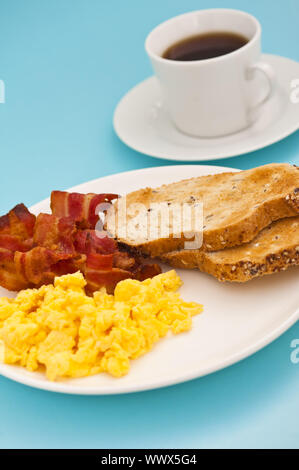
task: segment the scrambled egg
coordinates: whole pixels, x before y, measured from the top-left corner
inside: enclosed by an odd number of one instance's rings
[[[142,282],[130,279],[119,282],[113,295],[108,295],[104,289],[95,293],[92,298],[86,295],[84,289],[86,282],[81,272],[55,278],[54,285],[43,286],[39,289],[21,290],[15,299],[0,298],[0,340],[4,345],[4,362],[8,364],[18,364],[32,371],[45,368],[48,379],[54,380],[60,377],[81,377],[106,372],[116,377],[120,377],[128,373],[130,366],[130,359],[135,359],[151,350],[154,344],[171,330],[175,334],[189,330],[192,325],[192,316],[202,311],[202,306],[192,302],[184,302],[176,291],[182,283],[176,272],[173,270]]]

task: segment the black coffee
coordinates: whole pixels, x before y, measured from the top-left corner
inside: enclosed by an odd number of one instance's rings
[[[192,61],[208,59],[218,57],[232,52],[244,46],[248,41],[247,37],[231,32],[213,32],[192,36],[179,41],[168,48],[164,53],[162,57],[167,59],[179,61]]]

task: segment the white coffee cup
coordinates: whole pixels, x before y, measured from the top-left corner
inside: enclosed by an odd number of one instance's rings
[[[273,92],[275,79],[274,73],[270,65],[261,61],[261,25],[252,15],[241,11],[226,9],[212,9],[191,12],[173,18],[157,26],[148,36],[145,43],[146,50],[151,60],[153,68],[161,86],[164,105],[176,127],[183,132],[191,135],[205,137],[212,137],[230,134],[241,130],[251,125],[257,115],[256,111],[269,99]],[[209,59],[190,61],[181,61],[171,60],[161,57],[167,48],[181,40],[198,34],[223,31],[240,34],[248,38],[248,42],[239,49],[225,55]]]

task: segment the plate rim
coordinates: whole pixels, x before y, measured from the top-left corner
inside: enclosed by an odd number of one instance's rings
[[[33,388],[57,393],[61,393],[71,395],[96,395],[100,396],[111,395],[119,395],[159,389],[165,387],[172,386],[200,378],[226,368],[243,360],[259,351],[277,339],[283,334],[299,320],[299,306],[284,322],[266,334],[256,342],[247,347],[239,352],[235,352],[219,362],[216,366],[211,365],[203,368],[199,372],[194,371],[183,374],[178,378],[162,378],[146,385],[126,385],[121,389],[116,390],[111,386],[102,387],[102,391],[93,386],[89,388],[80,385],[73,388],[70,384],[73,379],[69,379],[65,382],[60,382],[42,381],[34,377],[19,376],[18,371],[18,366],[4,364],[0,363],[0,375],[16,382]],[[216,165],[196,165],[189,164],[185,165],[168,165],[151,167],[123,172],[108,175],[90,180],[68,188],[68,191],[80,190],[81,187],[87,184],[94,184],[99,182],[104,179],[111,178],[122,175],[124,177],[129,174],[159,171],[162,169],[169,171],[180,168],[187,168],[191,170],[194,168],[205,168],[236,172],[241,170],[230,167],[224,167]],[[28,208],[33,211],[40,205],[48,203],[50,199],[46,198]]]
[[[128,139],[124,135],[119,124],[117,114],[123,103],[126,98],[139,87],[143,87],[145,83],[156,79],[155,75],[151,75],[138,83],[126,92],[119,101],[116,106],[113,115],[113,128],[118,138],[128,147],[139,153],[153,158],[157,158],[170,161],[195,162],[202,162],[220,160],[227,158],[233,158],[265,148],[281,141],[299,130],[299,118],[297,124],[295,123],[283,132],[275,135],[262,143],[249,146],[245,149],[223,153],[219,152],[216,156],[186,157],[182,156],[171,156],[166,152],[160,153],[157,151],[149,153],[144,149],[139,147],[135,144],[129,143]],[[299,64],[293,59],[275,54],[270,54],[262,53],[261,58],[265,60],[273,58],[285,60],[297,65],[299,70]]]

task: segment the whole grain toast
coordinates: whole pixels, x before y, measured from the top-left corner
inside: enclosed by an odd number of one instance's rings
[[[254,169],[237,172],[229,172],[193,178],[162,186],[156,189],[146,188],[131,193],[126,196],[126,206],[142,204],[143,208],[139,214],[138,223],[143,230],[141,234],[132,236],[123,233],[124,226],[128,227],[135,215],[128,214],[121,225],[122,234],[117,226],[118,208],[122,198],[115,203],[114,207],[116,214],[112,223],[108,212],[107,227],[116,239],[128,246],[153,257],[176,250],[182,249],[190,234],[173,232],[172,220],[169,224],[170,233],[167,237],[160,234],[154,237],[144,234],[144,228],[148,226],[151,214],[151,203],[165,203],[169,206],[186,203],[192,206],[203,202],[203,251],[215,251],[249,242],[264,228],[273,222],[282,218],[291,217],[299,215],[299,168],[288,164],[269,164]]]
[[[236,247],[214,252],[204,252],[201,250],[181,250],[162,255],[161,260],[176,268],[197,269],[212,275],[221,281],[244,282],[256,277],[285,270],[289,267],[299,265],[299,217],[285,218],[275,222],[262,230],[255,239],[248,243]]]

